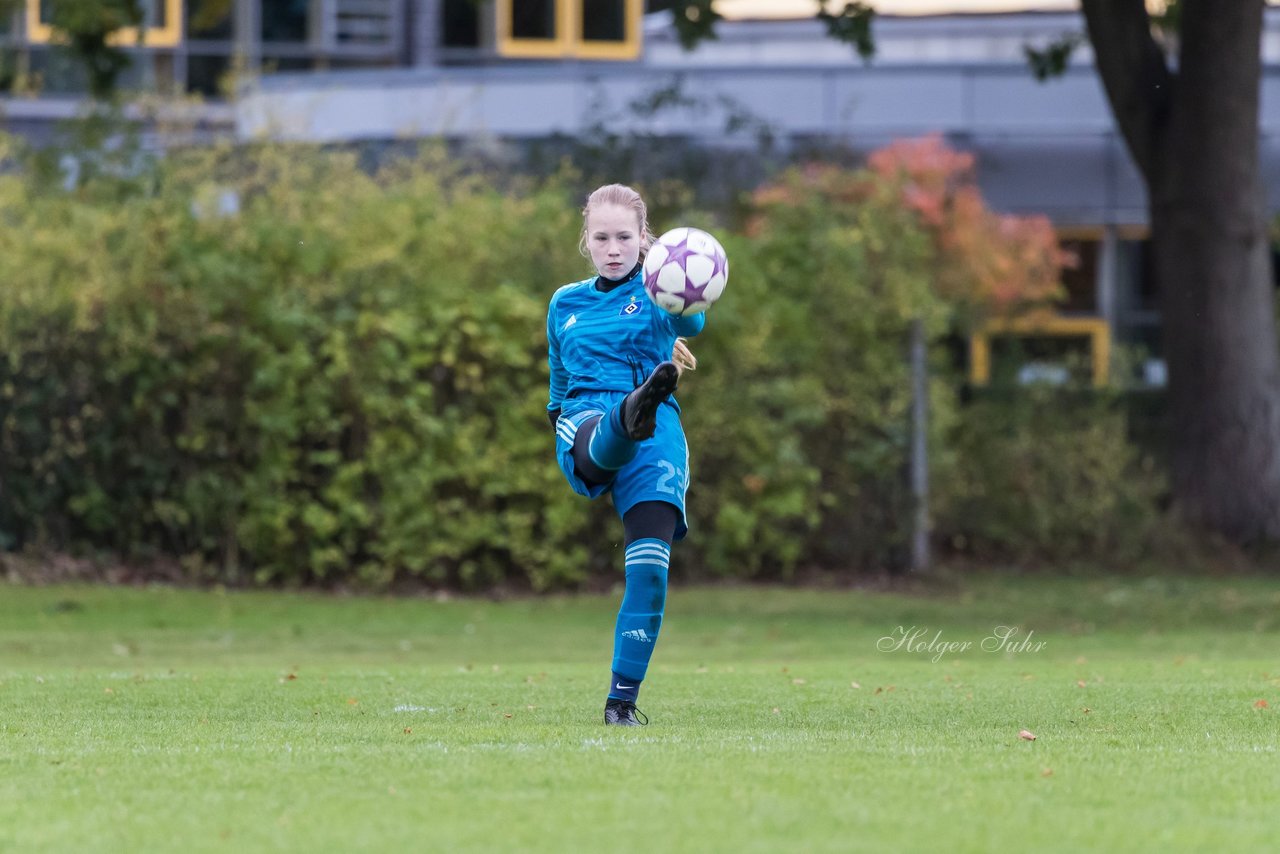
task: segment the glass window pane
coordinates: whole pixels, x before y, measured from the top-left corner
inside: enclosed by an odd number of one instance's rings
[[[556,36],[556,0],[512,0],[512,21],[511,36],[516,39],[541,39],[554,40]]]
[[[221,97],[226,94],[223,90],[224,79],[231,67],[231,58],[227,55],[205,55],[189,54],[187,58],[187,87],[190,92],[203,94],[208,97]]]
[[[1069,312],[1092,312],[1097,310],[1096,295],[1100,242],[1096,239],[1064,239],[1060,241],[1061,248],[1072,254],[1076,260],[1074,266],[1063,269],[1061,275],[1066,297],[1062,310]]]
[[[261,5],[262,37],[263,42],[306,42],[308,37],[308,24],[309,0],[269,0]]]
[[[142,9],[144,26],[155,28],[162,28],[167,25],[167,10],[165,0],[138,0]],[[39,7],[39,22],[49,26],[52,22],[52,17],[55,0],[40,0]]]
[[[55,94],[84,93],[88,87],[88,81],[81,64],[74,60],[67,51],[43,49],[31,51],[29,65],[30,73],[40,79],[42,93]]]
[[[448,47],[478,47],[480,43],[480,27],[478,7],[472,0],[444,0],[441,9],[442,18],[441,23],[442,45]]]
[[[626,0],[582,0],[582,21],[581,30],[584,40],[624,42],[626,38]]]
[[[234,0],[185,0],[185,17],[187,37],[191,39],[231,41],[234,37],[232,28]]]

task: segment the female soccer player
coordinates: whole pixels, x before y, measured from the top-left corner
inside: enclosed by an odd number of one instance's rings
[[[625,590],[616,622],[612,671],[604,715],[605,725],[638,726],[648,722],[635,705],[663,619],[671,545],[687,533],[684,505],[689,476],[687,446],[673,394],[682,369],[695,367],[695,360],[678,336],[694,336],[704,328],[704,314],[676,317],[657,307],[644,292],[641,270],[644,255],[651,242],[644,200],[630,187],[614,184],[597,188],[586,200],[581,246],[599,275],[559,288],[550,301],[547,320],[550,373],[548,415],[555,428],[558,463],[575,492],[593,499],[609,491],[624,525]]]

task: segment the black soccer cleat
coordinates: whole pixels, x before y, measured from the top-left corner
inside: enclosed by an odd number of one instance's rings
[[[610,726],[621,726],[632,727],[648,725],[648,718],[636,708],[635,704],[625,700],[609,698],[606,703],[604,714],[604,724]]]
[[[624,400],[621,410],[623,427],[628,437],[634,441],[641,441],[652,437],[656,429],[658,407],[670,397],[677,387],[679,376],[679,370],[673,362],[667,361],[659,364],[646,381],[629,394]]]

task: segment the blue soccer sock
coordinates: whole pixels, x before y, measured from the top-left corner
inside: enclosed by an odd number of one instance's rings
[[[637,539],[628,546],[625,553],[626,585],[615,628],[615,641],[609,697],[635,702],[659,634],[664,612],[670,555],[670,547],[662,540],[654,538]]]
[[[591,460],[602,469],[613,471],[619,470],[636,456],[639,446],[637,442],[629,438],[623,425],[621,414],[622,401],[619,401],[602,417],[596,423],[588,444],[587,452]]]

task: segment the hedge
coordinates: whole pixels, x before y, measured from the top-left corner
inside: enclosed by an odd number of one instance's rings
[[[581,191],[571,173],[537,182],[472,174],[431,146],[370,171],[354,153],[289,145],[183,151],[125,172],[105,170],[69,191],[38,169],[10,168],[0,180],[0,547],[106,555],[130,561],[177,561],[189,580],[271,584],[351,583],[377,588],[401,581],[479,588],[506,581],[539,589],[573,586],[617,568],[621,527],[605,502],[588,503],[570,492],[553,462],[553,436],[544,418],[547,378],[543,318],[553,289],[590,272],[576,249]],[[909,535],[904,471],[909,415],[905,329],[912,316],[925,316],[933,346],[932,430],[941,529],[948,543],[972,542],[1004,554],[1051,554],[1078,515],[1075,503],[1058,524],[1007,517],[1008,504],[1056,502],[1052,481],[1071,467],[1078,438],[1090,443],[1076,461],[1094,473],[1072,493],[1082,507],[1143,469],[1118,430],[1089,423],[1039,425],[1061,433],[1045,460],[1025,452],[1038,438],[987,448],[981,412],[965,413],[956,402],[960,375],[940,343],[949,331],[945,308],[929,295],[930,241],[908,211],[813,202],[774,210],[764,228],[735,234],[691,209],[653,226],[702,225],[721,232],[733,265],[730,287],[694,346],[702,367],[684,380],[680,394],[692,451],[691,534],[675,570],[686,575],[785,578],[804,568],[870,572],[895,564]],[[1048,472],[1022,492],[1010,491],[1010,457]],[[1146,525],[1159,484],[1148,478],[1127,512]],[[1097,540],[1067,539],[1073,549],[1107,545],[1124,531]],[[24,162],[7,140],[10,163]],[[990,525],[993,506],[1006,527]]]

